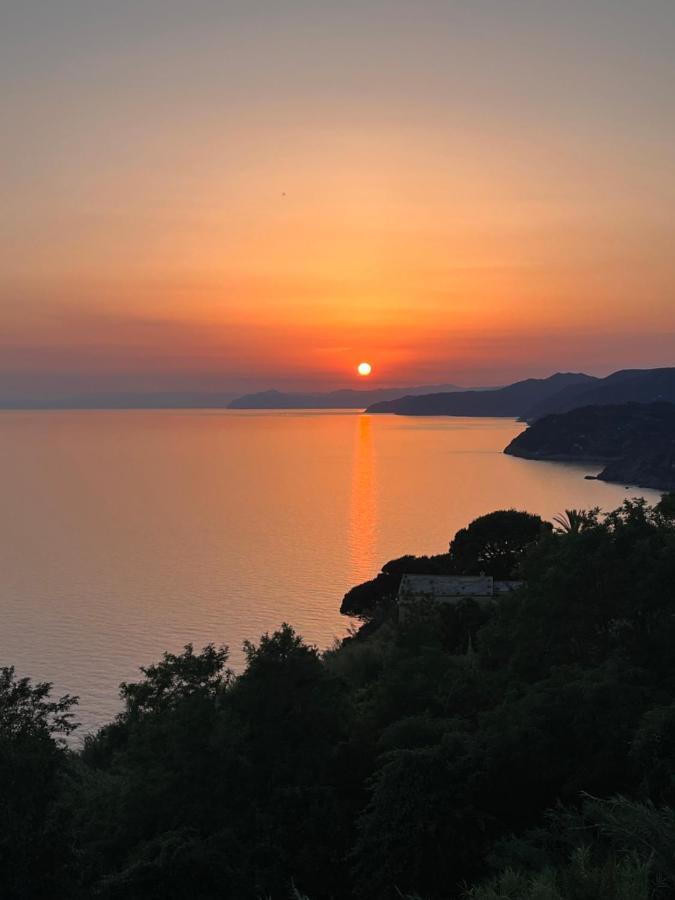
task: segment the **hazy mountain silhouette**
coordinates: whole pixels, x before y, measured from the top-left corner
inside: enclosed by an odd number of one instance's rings
[[[408,395],[428,394],[434,391],[454,392],[466,390],[462,387],[451,384],[396,388],[354,389],[343,389],[330,392],[284,392],[272,390],[249,394],[234,399],[227,406],[232,409],[278,409],[345,408],[362,409],[378,401],[388,401]]]
[[[527,379],[502,388],[482,391],[471,390],[452,393],[444,392],[426,394],[422,396],[406,396],[391,401],[374,403],[368,409],[368,413],[391,413],[407,415],[491,416],[517,417],[525,415],[532,407],[569,386],[588,386],[598,380],[593,377],[582,373],[557,373],[545,379]]]
[[[621,370],[591,384],[575,384],[568,386],[555,395],[546,397],[534,405],[522,416],[528,421],[533,421],[545,415],[565,412],[575,408],[596,405],[621,404],[630,402],[649,403],[661,401],[675,402],[675,368],[658,368],[642,370]]]

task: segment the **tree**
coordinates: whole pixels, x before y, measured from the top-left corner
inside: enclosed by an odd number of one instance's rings
[[[305,895],[313,900],[387,900],[395,895],[440,900],[511,898],[559,900],[666,900],[674,895],[675,779],[675,521],[640,500],[630,500],[606,516],[569,510],[555,532],[537,517],[507,509],[481,518],[456,535],[450,555],[430,558],[403,557],[386,565],[380,578],[394,580],[406,571],[476,572],[521,576],[525,584],[485,607],[468,600],[446,609],[435,621],[401,626],[393,615],[325,654],[308,644],[288,625],[244,646],[246,667],[237,677],[228,670],[226,648],[186,649],[143,669],[139,681],[122,685],[123,712],[74,755],[58,744],[70,727],[70,700],[49,701],[47,686],[32,687],[4,669],[0,708],[0,892],[12,900],[34,897],[237,900]]]
[[[74,861],[71,855],[68,825],[59,806],[61,781],[66,762],[64,738],[76,728],[72,710],[78,699],[67,694],[56,700],[50,698],[52,685],[46,682],[33,685],[28,678],[17,678],[13,667],[0,668],[0,895],[8,900],[22,900],[26,898],[56,898],[70,896]]]
[[[653,896],[649,883],[649,865],[628,858],[618,861],[612,858],[598,862],[592,860],[589,853],[580,848],[573,853],[568,864],[557,867],[550,867],[535,873],[519,872],[509,868],[487,883],[468,890],[462,900],[573,900],[652,900]]]
[[[384,616],[392,607],[396,599],[403,574],[449,574],[451,570],[450,560],[447,554],[419,557],[408,555],[389,561],[382,567],[382,571],[373,579],[352,588],[344,596],[340,610],[342,614],[358,618],[365,622],[373,621],[377,616]]]
[[[557,527],[555,530],[561,533],[572,533],[576,534],[585,528],[597,525],[600,510],[598,506],[590,510],[579,510],[575,509],[565,510],[563,515],[558,515],[553,517],[553,521]]]
[[[236,719],[228,715],[228,694],[232,681],[227,648],[210,644],[197,653],[189,643],[180,654],[165,653],[159,662],[141,669],[143,676],[139,681],[120,685],[124,708],[115,721],[85,741],[81,767],[73,769],[70,801],[87,895],[144,899],[190,897],[196,878],[202,886],[202,897],[217,896],[224,900],[242,896],[238,875],[243,855],[232,835],[232,781],[241,781],[240,735]]]
[[[449,557],[456,571],[468,575],[486,574],[505,579],[516,577],[521,563],[529,546],[551,531],[552,526],[537,515],[511,509],[496,511],[480,517],[471,522],[468,527],[458,531],[450,544]]]
[[[164,653],[163,658],[159,663],[141,669],[145,677],[142,681],[135,683],[122,683],[120,693],[126,707],[123,715],[130,718],[176,706],[187,698],[197,695],[215,698],[224,692],[230,682],[233,672],[225,667],[230,653],[226,646],[217,648],[211,643],[196,655],[192,644],[187,644],[181,654]]]
[[[669,492],[671,493],[664,494],[659,502],[655,507],[655,511],[660,515],[666,519],[675,520],[675,492]]]
[[[86,888],[92,895],[149,900],[195,896],[203,900],[241,900],[289,896],[293,879],[318,900],[326,883],[338,886],[345,879],[343,859],[348,847],[347,830],[354,814],[334,785],[345,780],[352,769],[342,762],[340,748],[344,733],[343,684],[326,668],[317,649],[308,645],[286,624],[274,633],[263,635],[258,644],[245,643],[246,669],[236,679],[226,667],[227,650],[209,645],[199,654],[189,644],[181,654],[165,654],[160,663],[142,668],[144,678],[121,687],[125,708],[116,721],[87,742],[82,759],[84,766],[74,773],[71,801]]]
[[[671,900],[675,890],[675,867],[672,849],[675,838],[675,813],[673,809],[619,795],[604,800],[583,793],[578,804],[567,806],[559,805],[546,811],[539,826],[516,837],[510,836],[498,842],[491,855],[491,862],[502,871],[499,877],[467,893],[467,900],[533,900],[540,897],[544,900],[654,900]],[[539,885],[555,892],[533,890]]]
[[[549,671],[552,666],[579,663],[596,664],[616,653],[650,669],[669,673],[672,642],[675,638],[675,528],[640,500],[633,500],[577,532],[556,533],[532,545],[520,568],[527,586],[517,596],[500,601],[493,619],[480,634],[485,661],[498,665],[507,664],[529,677]]]
[[[311,897],[342,896],[346,890],[344,861],[355,812],[351,805],[354,766],[345,747],[348,709],[344,683],[325,665],[317,648],[309,645],[286,623],[276,633],[263,635],[257,645],[245,642],[246,669],[233,685],[229,698],[240,722],[244,737],[243,752],[251,769],[242,803],[248,807],[241,827],[247,835],[256,858],[257,896],[288,897],[293,879]]]

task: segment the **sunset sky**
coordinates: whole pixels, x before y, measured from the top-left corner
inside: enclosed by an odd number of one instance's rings
[[[248,0],[7,0],[0,13],[3,214],[0,225],[0,396],[111,390],[326,388],[357,386],[356,363],[373,363],[372,386],[433,383],[494,384],[564,369],[604,374],[618,368],[675,364],[675,4],[670,0],[488,0],[421,2]]]

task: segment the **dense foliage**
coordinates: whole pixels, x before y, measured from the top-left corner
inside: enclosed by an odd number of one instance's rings
[[[140,681],[122,686],[123,711],[114,722],[86,740],[81,752],[68,751],[62,739],[71,728],[72,698],[50,701],[48,684],[32,686],[7,669],[0,671],[0,890],[2,898],[196,898],[226,900],[308,897],[312,900],[418,897],[427,900],[658,900],[675,894],[675,507],[672,496],[653,509],[639,499],[602,518],[597,511],[567,511],[554,530],[535,518],[511,511],[485,516],[457,535],[447,555],[430,563],[442,571],[485,570],[524,577],[526,585],[487,611],[467,601],[431,620],[397,624],[393,587],[386,613],[341,646],[322,654],[286,626],[246,648],[246,669],[237,677],[227,668],[227,649],[209,646],[199,653],[190,646],[144,669]],[[430,561],[405,558],[382,573],[394,579]]]
[[[458,532],[450,543],[448,553],[427,557],[404,556],[386,563],[375,579],[354,587],[342,598],[341,613],[356,617],[365,622],[379,622],[388,615],[395,603],[402,574],[449,575],[477,575],[483,573],[502,579],[516,578],[527,547],[552,527],[537,515],[511,509],[496,511],[480,517]]]

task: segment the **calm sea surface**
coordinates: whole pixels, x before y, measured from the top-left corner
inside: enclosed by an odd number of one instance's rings
[[[324,648],[349,625],[338,611],[342,595],[352,585],[375,575],[382,563],[401,554],[443,552],[454,532],[479,514],[512,505],[550,517],[568,507],[617,506],[628,492],[657,499],[657,493],[583,480],[587,467],[526,461],[504,456],[500,451],[524,426],[508,419],[409,418],[361,415],[353,412],[79,411],[75,412],[0,412],[0,664],[14,664],[20,674],[54,681],[57,689],[80,695],[79,717],[86,731],[106,721],[118,710],[117,684],[136,675],[138,666],[156,660],[164,649],[179,650],[186,642],[230,644],[234,668],[241,663],[241,643],[288,620],[309,640]]]

